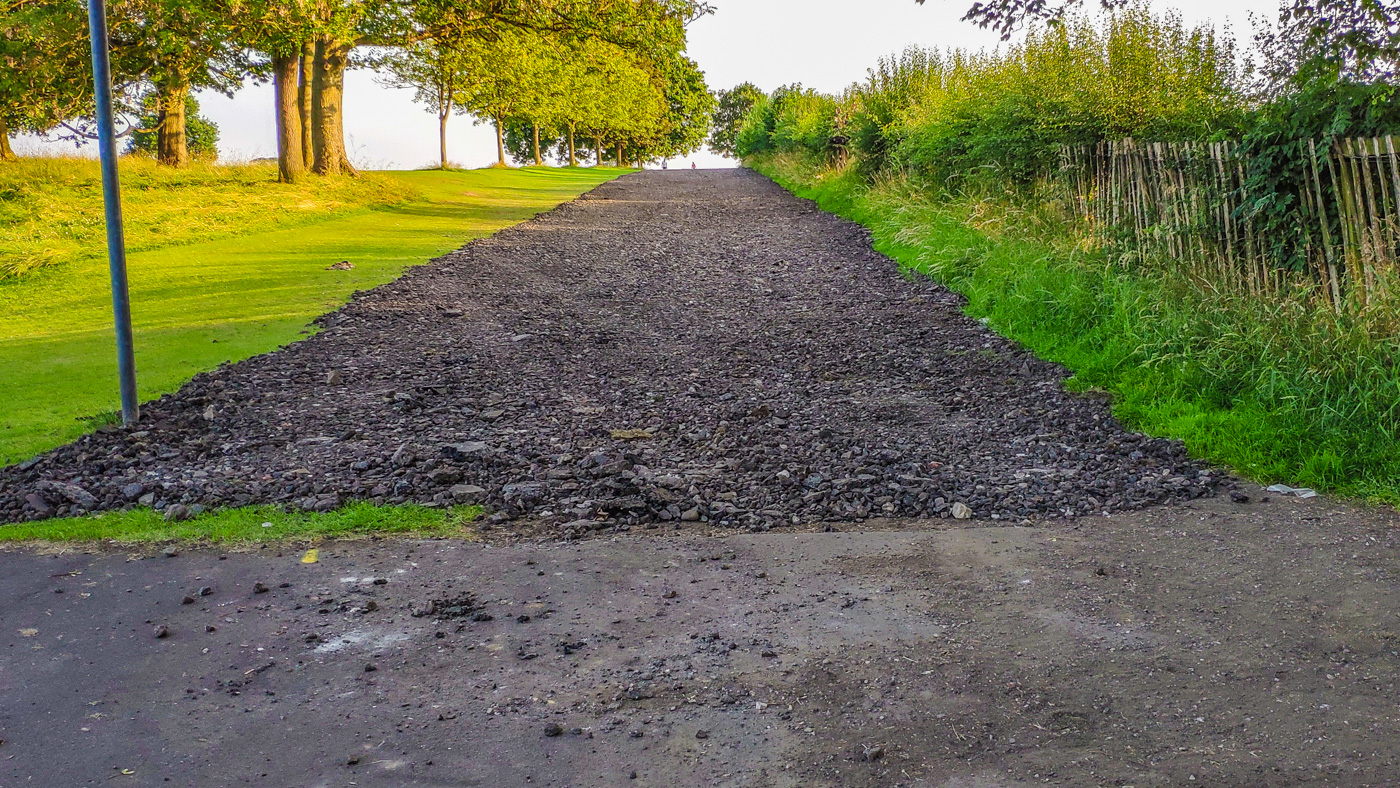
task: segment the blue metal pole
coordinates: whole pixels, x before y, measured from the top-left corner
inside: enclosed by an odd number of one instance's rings
[[[89,21],[96,104],[96,114],[103,186],[107,242],[117,345],[117,355],[123,423],[129,427],[139,420],[139,404],[136,385],[134,352],[123,228],[112,100],[112,84],[108,45],[108,34],[104,0],[89,0]]]

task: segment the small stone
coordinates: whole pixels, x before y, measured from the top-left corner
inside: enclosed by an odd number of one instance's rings
[[[519,623],[527,623],[531,621],[531,617],[528,615],[522,614],[516,617],[516,621]]]
[[[357,755],[351,755],[347,760],[347,765],[353,766],[359,764],[361,760],[361,756]]]
[[[1233,502],[1241,504],[1248,503],[1251,497],[1247,494],[1237,490],[1232,490],[1229,494],[1230,498]]]
[[[149,492],[140,496],[137,501],[141,506],[150,507],[154,505],[156,497],[154,492]]]
[[[544,728],[544,734],[548,737],[556,737],[561,735],[564,730],[561,725],[554,723],[549,723]]]
[[[217,631],[217,628],[213,625],[206,625],[206,630],[205,628],[206,633],[213,633]]]
[[[472,504],[481,502],[486,494],[486,490],[480,486],[468,484],[459,484],[450,488],[449,493],[456,502],[467,504]]]
[[[434,483],[443,486],[454,485],[461,481],[463,475],[461,471],[450,468],[444,468],[433,471],[431,478]]]
[[[680,519],[686,522],[695,522],[701,520],[701,514],[698,508],[692,508],[682,512]]]
[[[52,517],[54,510],[40,495],[33,493],[26,495],[25,504],[38,515],[42,519],[46,519]]]
[[[367,663],[364,667],[364,672],[368,673],[377,671],[377,666],[372,663]]]
[[[336,370],[332,370],[327,373],[325,380],[327,385],[337,385],[341,384],[343,379],[341,373]]]
[[[698,729],[695,734],[695,738],[701,740],[708,739],[710,735],[710,731],[703,729]]]
[[[208,586],[204,586],[199,588],[197,594],[201,597],[212,595],[213,591],[212,587]]]
[[[164,625],[159,625],[155,627],[153,634],[156,639],[163,639],[168,637],[170,633],[168,626]]]
[[[170,558],[178,556],[180,552],[176,546],[168,546],[161,551],[165,557]]]
[[[456,461],[464,461],[482,458],[491,452],[487,443],[476,441],[468,441],[463,443],[447,444],[441,447],[441,453],[449,459]]]
[[[97,499],[80,486],[54,482],[39,485],[44,489],[60,495],[74,505],[86,509],[95,508],[98,504]]]
[[[255,582],[253,586],[253,592],[256,594],[260,594],[268,592],[268,587],[264,583],[260,582]]]
[[[668,590],[661,595],[665,599],[673,599],[677,598],[678,594],[675,590]]]
[[[973,515],[973,511],[965,504],[961,502],[956,502],[952,504],[950,512],[955,519],[963,520],[970,519]]]
[[[190,518],[189,508],[182,504],[173,504],[165,508],[163,519],[167,522],[177,522],[187,520]]]
[[[125,486],[122,491],[123,496],[129,500],[135,500],[141,497],[144,491],[144,487],[139,483],[133,483]]]
[[[184,605],[194,604],[195,598],[189,595],[184,595],[181,600],[181,604]]]
[[[874,745],[872,746],[863,746],[862,760],[868,762],[873,762],[879,760],[885,753],[883,745]]]
[[[217,416],[217,411],[214,405],[210,403],[204,410],[202,414],[203,418],[207,421],[213,421]]]
[[[372,580],[372,585],[380,586],[385,585],[389,582],[386,578],[379,577]]]

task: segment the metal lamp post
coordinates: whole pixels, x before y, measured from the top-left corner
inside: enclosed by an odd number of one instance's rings
[[[96,115],[103,187],[107,241],[116,333],[118,366],[123,423],[127,426],[135,425],[140,417],[136,381],[130,307],[112,102],[112,86],[105,7],[105,0],[89,0],[88,6],[96,105]]]

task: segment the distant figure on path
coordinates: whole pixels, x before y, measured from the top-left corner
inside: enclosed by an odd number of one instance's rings
[[[661,167],[661,169],[666,170],[668,169],[668,160],[663,159]]]
[[[691,164],[691,169],[694,170],[696,169],[696,164],[697,163],[693,162]]]

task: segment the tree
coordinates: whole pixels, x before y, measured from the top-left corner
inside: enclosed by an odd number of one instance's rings
[[[707,4],[693,0],[551,0],[544,2],[485,0],[323,0],[313,6],[318,14],[312,90],[312,121],[316,173],[354,172],[344,152],[342,109],[343,76],[353,50],[361,46],[403,46],[431,39],[458,49],[473,39],[493,44],[523,32],[552,35],[575,40],[604,40],[629,50],[652,52],[679,51],[684,46],[686,22],[711,11]],[[490,102],[498,109],[514,104],[499,92]],[[500,126],[497,122],[499,160],[504,161],[504,147]],[[489,81],[470,92],[479,96]]]
[[[507,166],[504,138],[504,124],[526,106],[525,95],[515,87],[526,81],[534,38],[518,31],[502,31],[494,40],[469,47],[464,51],[463,66],[468,77],[459,94],[459,104],[463,110],[476,116],[479,122],[491,122],[495,128],[499,166]]]
[[[85,8],[81,2],[40,2],[36,0],[0,0],[0,85],[0,161],[15,158],[8,139],[11,133],[44,133],[91,111],[93,90],[87,44],[87,21]],[[129,80],[120,58],[114,58],[114,75],[119,82],[117,93],[119,101]]]
[[[183,115],[186,120],[186,138],[189,155],[195,160],[213,160],[217,158],[218,126],[200,115],[198,100],[192,95],[186,95]],[[143,111],[128,145],[128,152],[139,152],[154,155],[158,153],[159,97],[155,92],[149,92],[142,103]]]
[[[737,137],[744,118],[751,107],[764,96],[763,92],[751,83],[745,82],[729,90],[720,90],[716,95],[716,106],[713,117],[709,146],[715,151],[729,158],[737,157]]]
[[[415,100],[434,109],[439,121],[440,151],[440,169],[448,169],[447,138],[448,119],[457,107],[457,97],[468,85],[468,56],[459,49],[434,40],[415,44],[385,58],[382,62],[388,73],[380,76],[380,83],[390,87],[415,89]]]
[[[244,50],[234,42],[234,8],[228,0],[121,0],[122,10],[131,20],[130,56],[140,61],[140,70],[152,84],[155,92],[156,156],[161,163],[177,167],[188,165],[190,158],[187,136],[186,100],[194,87],[212,88],[230,93],[240,85],[249,65]]]
[[[687,155],[703,145],[709,133],[716,104],[715,98],[706,85],[703,74],[696,63],[683,55],[676,55],[658,62],[655,80],[663,101],[663,111],[656,125],[656,133],[639,142],[638,158],[645,160],[661,159]]]
[[[1286,0],[1281,14],[1286,28],[1291,27],[1321,58],[1317,62],[1330,63],[1337,71],[1362,78],[1394,76],[1400,59],[1400,5],[1393,0]],[[976,0],[962,19],[998,31],[1005,40],[1016,30],[1035,20],[1062,21],[1070,11],[1081,6],[1084,0]],[[1104,10],[1113,10],[1134,4],[1141,0],[1097,0]]]

